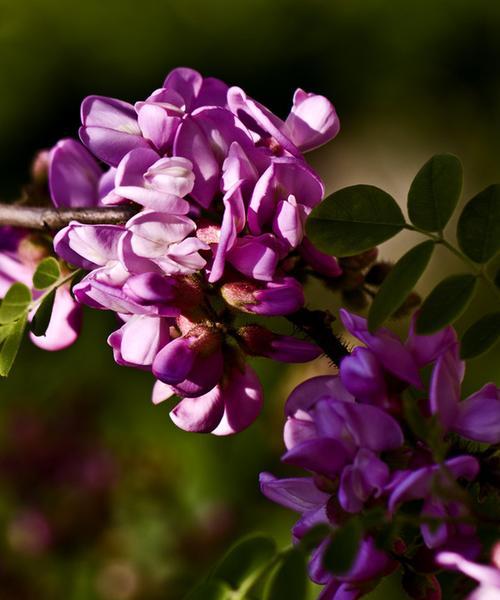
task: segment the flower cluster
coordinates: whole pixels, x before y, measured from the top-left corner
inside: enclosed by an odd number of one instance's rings
[[[287,399],[284,438],[287,450],[282,459],[285,463],[311,471],[312,477],[278,479],[267,473],[261,474],[261,489],[268,498],[303,515],[293,529],[294,539],[299,540],[316,525],[326,523],[337,529],[354,517],[364,523],[370,511],[380,510],[377,526],[366,525],[357,554],[348,572],[334,577],[324,565],[324,556],[331,543],[329,536],[316,548],[309,565],[310,576],[315,582],[325,585],[321,599],[359,598],[383,576],[401,565],[411,573],[430,572],[437,568],[434,559],[437,552],[466,553],[467,558],[474,558],[479,549],[474,517],[468,493],[462,483],[476,481],[480,468],[479,458],[464,450],[468,441],[500,443],[500,390],[490,383],[463,401],[459,394],[465,366],[458,356],[458,344],[454,331],[449,327],[431,336],[418,336],[412,327],[405,343],[386,328],[370,334],[365,319],[342,310],[341,317],[345,328],[366,346],[358,347],[341,362],[338,375],[316,377],[299,385]],[[442,564],[463,564],[448,554],[440,554]],[[408,522],[414,525],[409,538],[403,531]],[[389,535],[383,535],[384,523],[392,523]],[[430,370],[430,382],[424,385],[424,374]],[[429,578],[428,585],[434,589],[438,583]],[[426,552],[428,561],[421,561]]]
[[[262,388],[255,373],[245,362],[245,355],[264,356],[282,361],[304,362],[321,354],[314,344],[288,336],[279,335],[258,324],[239,326],[234,322],[238,312],[267,316],[279,316],[293,313],[304,305],[304,290],[292,271],[299,262],[326,276],[335,277],[342,273],[335,259],[318,251],[304,235],[305,219],[324,196],[324,186],[317,174],[306,164],[302,153],[323,144],[338,134],[339,122],[333,106],[326,98],[297,89],[290,114],[284,122],[238,88],[183,67],[170,72],[161,88],[134,105],[113,98],[90,96],[82,102],[80,140],[64,139],[51,149],[48,159],[48,180],[52,202],[57,207],[88,207],[128,205],[137,213],[122,225],[72,223],[54,236],[55,255],[88,273],[72,290],[78,303],[115,312],[124,324],[108,338],[117,363],[152,371],[157,380],[152,397],[155,403],[175,394],[183,398],[170,415],[182,429],[226,435],[247,427],[256,417],[262,405]],[[70,341],[62,330],[59,340]]]

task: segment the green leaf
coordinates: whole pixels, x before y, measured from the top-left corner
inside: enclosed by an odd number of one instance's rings
[[[237,589],[251,585],[251,582],[257,577],[261,570],[273,556],[276,552],[276,546],[274,540],[267,536],[260,534],[254,534],[244,538],[235,544],[228,552],[216,567],[210,579],[215,579],[227,582],[233,589]]]
[[[8,290],[0,306],[0,324],[8,323],[17,320],[27,312],[32,299],[31,292],[27,286],[16,281]]]
[[[232,597],[232,592],[228,585],[223,582],[214,580],[204,582],[198,586],[190,593],[186,596],[185,600],[228,600]]]
[[[470,200],[465,206],[459,218],[457,229],[457,237],[460,248],[468,257],[477,263],[486,263],[500,250],[500,184],[495,184],[488,187]]]
[[[485,315],[468,328],[464,334],[461,341],[461,358],[466,359],[475,357],[485,352],[497,341],[500,336],[500,311]]]
[[[396,201],[388,194],[377,187],[366,185],[357,185],[342,189],[332,194],[313,210],[307,221],[306,226],[307,235],[316,246],[324,252],[337,256],[348,256],[360,253],[374,247],[397,234],[405,226],[405,219]]]
[[[8,323],[10,324],[0,325],[0,345],[2,344],[9,335],[12,329],[12,323]]]
[[[38,265],[33,277],[33,284],[35,288],[40,290],[45,289],[55,284],[61,276],[61,273],[58,261],[52,257],[48,257],[41,261]]]
[[[403,304],[425,270],[430,260],[434,247],[434,241],[425,241],[408,251],[394,266],[380,288],[371,305],[368,317],[368,326],[371,331],[376,329]]]
[[[0,353],[0,376],[6,377],[10,371],[20,346],[27,321],[26,315],[23,315],[20,319],[11,325],[9,334],[4,341]]]
[[[342,575],[348,572],[355,560],[360,546],[363,531],[360,520],[356,517],[350,519],[347,523],[340,527],[333,533],[331,542],[325,552],[324,557],[324,567],[329,571],[335,575]]]
[[[46,296],[40,304],[31,322],[30,328],[35,336],[44,336],[50,323],[56,293],[57,289],[54,289]]]
[[[464,311],[472,298],[476,285],[476,277],[471,274],[463,274],[449,276],[438,284],[424,301],[420,309],[416,322],[416,332],[421,335],[430,334],[437,331],[456,320]]]
[[[463,180],[463,170],[460,160],[452,154],[434,155],[418,172],[411,185],[408,196],[408,211],[411,222],[417,227],[429,232],[442,231],[448,222],[455,209],[461,193]]]
[[[288,600],[305,600],[307,593],[307,568],[304,554],[300,550],[294,549],[285,554],[284,558],[279,563],[272,572],[268,580],[264,589],[263,600],[274,600],[282,598]]]

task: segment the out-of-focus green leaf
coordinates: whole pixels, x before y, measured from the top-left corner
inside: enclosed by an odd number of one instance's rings
[[[461,341],[461,357],[464,359],[472,358],[485,352],[497,341],[500,336],[500,310],[486,315],[481,318],[468,328],[464,334]]]
[[[486,263],[500,250],[500,184],[495,184],[488,187],[470,200],[465,206],[459,218],[457,229],[457,237],[460,248],[468,257],[477,263]]]
[[[347,573],[354,563],[360,546],[363,531],[360,520],[356,517],[353,517],[333,533],[331,541],[325,552],[323,564],[326,569],[335,575],[341,575]]]
[[[216,567],[210,578],[227,582],[232,588],[236,590],[242,587],[249,587],[252,581],[257,577],[261,570],[276,552],[276,545],[273,539],[268,536],[260,534],[254,534],[244,538],[235,544],[227,553]]]
[[[387,193],[376,187],[368,185],[358,185],[344,188],[332,194],[313,210],[306,223],[307,234],[313,243],[322,251],[337,256],[348,256],[360,253],[374,247],[397,234],[405,225],[404,217],[396,201]]]
[[[457,319],[464,311],[472,298],[476,285],[477,280],[475,276],[471,274],[461,274],[447,277],[436,286],[422,304],[416,322],[416,330],[418,334],[429,334],[437,331]]]
[[[297,549],[293,549],[285,554],[285,555],[272,572],[266,583],[263,596],[263,600],[276,600],[282,598],[288,600],[305,600],[307,587],[307,568],[304,553]]]
[[[411,185],[408,196],[408,211],[411,222],[416,226],[426,231],[442,231],[448,222],[457,204],[462,190],[463,172],[460,160],[452,154],[434,155],[418,172]]]
[[[39,263],[33,277],[33,284],[35,288],[40,290],[45,289],[53,285],[59,280],[61,273],[58,261],[52,257],[47,257]]]
[[[190,593],[185,598],[185,600],[230,600],[232,593],[231,588],[224,582],[215,580],[211,580],[205,582],[198,586]]]
[[[321,541],[322,541],[331,534],[332,528],[325,523],[321,523],[309,529],[307,533],[300,539],[300,546],[306,551],[311,551],[318,546]]]
[[[0,324],[8,323],[16,320],[23,316],[27,311],[32,299],[31,292],[27,286],[16,281],[8,290],[0,306]]]
[[[31,322],[30,327],[31,330],[35,336],[40,336],[45,335],[50,322],[51,317],[56,293],[57,289],[53,289],[43,300],[40,304]]]
[[[425,270],[430,260],[434,247],[434,241],[425,241],[411,249],[404,255],[399,260],[394,266],[380,288],[371,305],[368,318],[369,329],[373,331],[382,325],[384,321],[400,307],[414,287]]]
[[[5,377],[8,375],[13,364],[21,343],[27,320],[26,314],[11,325],[9,334],[4,341],[0,351],[0,376]]]

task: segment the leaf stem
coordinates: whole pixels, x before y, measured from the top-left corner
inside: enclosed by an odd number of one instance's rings
[[[53,284],[44,290],[43,294],[42,294],[30,303],[28,310],[28,312],[36,308],[55,290],[66,283],[72,280],[82,269],[76,269],[63,277],[59,279]]]
[[[409,224],[405,224],[405,229],[417,232],[427,237],[432,240],[437,244],[440,244],[448,249],[453,254],[456,256],[469,267],[474,274],[485,283],[496,296],[500,297],[500,291],[488,274],[484,266],[479,266],[466,256],[457,248],[454,246],[443,237],[442,232],[435,234],[431,233]]]

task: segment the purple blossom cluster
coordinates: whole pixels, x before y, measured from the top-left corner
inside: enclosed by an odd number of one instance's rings
[[[290,115],[283,121],[240,89],[186,68],[171,71],[160,88],[134,105],[109,97],[91,96],[82,101],[80,140],[64,139],[52,148],[47,159],[50,196],[55,207],[89,207],[127,205],[138,210],[124,225],[72,223],[54,236],[54,248],[57,256],[89,273],[71,290],[78,303],[115,312],[123,324],[107,339],[119,364],[152,371],[157,380],[152,398],[155,403],[177,394],[182,400],[170,413],[176,425],[186,430],[226,435],[244,429],[257,417],[262,405],[262,389],[256,374],[246,363],[246,355],[303,363],[321,354],[314,344],[288,336],[278,335],[257,324],[238,327],[233,323],[237,312],[267,316],[279,316],[293,313],[304,305],[303,288],[291,271],[299,260],[321,274],[336,277],[341,271],[335,259],[318,251],[304,235],[305,219],[324,196],[324,184],[305,161],[302,153],[324,144],[338,133],[339,123],[334,107],[325,97],[296,90]],[[61,313],[58,300],[44,344],[57,328],[58,348],[70,344],[76,337],[75,319]],[[57,293],[65,298],[67,314],[79,310],[64,286]],[[3,253],[2,260],[16,260],[16,249]],[[27,270],[25,280],[30,281],[32,271]]]
[[[470,566],[481,550],[467,492],[462,484],[475,481],[480,471],[479,459],[452,442],[458,438],[492,444],[500,443],[500,390],[492,383],[462,401],[460,391],[465,365],[459,358],[457,336],[451,327],[429,336],[416,335],[413,325],[405,343],[386,328],[370,334],[365,319],[342,309],[341,318],[347,330],[363,344],[341,361],[338,375],[315,377],[299,385],[287,400],[284,439],[287,450],[282,461],[310,472],[311,476],[279,479],[268,473],[261,474],[261,490],[268,498],[302,515],[292,530],[294,539],[299,540],[316,525],[327,523],[335,530],[351,519],[374,509],[382,510],[381,522],[398,523],[399,518],[408,518],[408,508],[417,506],[418,514],[412,514],[421,546],[436,570],[436,556],[440,564],[475,572],[480,581],[484,570],[489,585],[498,585],[498,572],[490,577],[491,567]],[[351,569],[336,577],[324,566],[324,555],[331,542],[328,536],[316,547],[309,564],[310,578],[325,586],[320,600],[358,599],[385,575],[414,558],[409,542],[398,533],[383,542],[369,527],[364,534]],[[404,409],[403,397],[410,389],[414,392],[408,399],[426,426],[420,436],[411,425]],[[428,383],[424,383],[426,372],[431,374]]]

